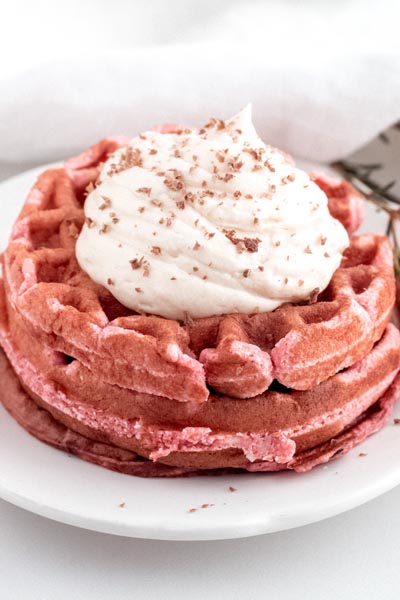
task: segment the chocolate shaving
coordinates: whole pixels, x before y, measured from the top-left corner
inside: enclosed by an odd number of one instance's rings
[[[90,229],[90,228],[94,227],[95,223],[93,219],[89,217],[86,217],[85,220],[85,222],[88,228]]]
[[[103,224],[101,228],[99,230],[99,234],[103,234],[107,233],[110,229],[110,226],[107,224]]]
[[[193,203],[195,199],[195,195],[191,192],[187,192],[184,197],[184,200]]]
[[[155,206],[160,208],[163,207],[163,202],[159,200],[153,199],[151,199],[150,202],[151,205]]]
[[[147,260],[146,260],[143,255],[142,257],[138,259],[136,258],[129,261],[129,262],[131,266],[132,270],[137,270],[143,267],[144,269],[144,273],[148,272],[146,273],[148,274],[144,276],[148,276],[149,270],[149,264]]]
[[[142,166],[143,162],[141,156],[141,151],[137,148],[133,148],[129,146],[125,150],[121,155],[118,163],[112,163],[108,172],[107,175],[111,176],[119,173],[135,166]]]
[[[99,206],[99,210],[104,210],[112,205],[112,202],[110,198],[106,196],[101,196],[103,200],[103,203]]]
[[[181,172],[176,169],[171,169],[170,171],[171,175],[165,178],[163,182],[170,190],[175,191],[179,191],[183,189],[185,184],[182,172]]]
[[[251,148],[243,148],[243,151],[246,152],[251,155],[254,160],[259,161],[262,159],[262,155],[264,152],[264,148],[260,148],[256,150],[257,149]]]
[[[269,160],[267,160],[264,162],[264,166],[265,166],[270,170],[268,171],[275,172],[276,170],[275,168]]]
[[[205,133],[205,129],[215,128],[218,130],[222,130],[226,128],[226,125],[224,120],[211,117],[207,123],[205,124],[203,128],[199,130],[199,134]]]
[[[93,182],[88,182],[90,183],[86,186],[85,191],[86,195],[87,195],[92,192],[95,188]]]
[[[222,176],[223,175],[217,175],[217,177],[220,181],[227,182],[231,180],[234,176],[234,175],[230,173],[227,173]]]
[[[240,159],[240,155],[238,155],[228,160],[228,167],[235,172],[240,171],[240,170],[244,164],[245,163],[241,160]]]
[[[146,194],[144,195],[150,196],[152,189],[153,188],[147,187],[141,187],[135,190],[137,191],[135,192],[139,193]]]
[[[288,182],[293,182],[295,179],[295,173],[290,173],[286,178]]]
[[[258,247],[261,242],[260,238],[248,238],[250,237],[238,238],[236,236],[236,230],[231,230],[223,229],[223,232],[229,240],[233,244],[238,247],[239,250],[244,249],[249,252],[253,253],[258,251]]]

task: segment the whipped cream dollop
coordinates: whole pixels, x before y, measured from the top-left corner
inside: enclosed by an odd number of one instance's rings
[[[77,241],[76,253],[79,264],[95,282],[103,285],[124,305],[136,311],[177,319],[232,313],[249,313],[271,311],[283,303],[305,300],[327,286],[349,242],[345,228],[328,212],[326,195],[302,170],[295,168],[290,158],[261,140],[252,125],[251,108],[247,107],[227,122],[213,118],[200,130],[182,128],[173,133],[148,131],[134,138],[128,146],[118,150],[103,164],[97,186],[88,194],[85,204],[86,221]]]

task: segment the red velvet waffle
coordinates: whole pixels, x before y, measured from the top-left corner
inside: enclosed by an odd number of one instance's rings
[[[333,441],[346,449],[382,424],[397,387],[387,394],[400,365],[400,337],[395,327],[388,325],[394,301],[393,261],[389,242],[383,235],[354,236],[339,268],[335,273],[328,288],[308,304],[284,305],[272,312],[249,315],[234,314],[179,322],[150,315],[137,315],[120,304],[107,290],[96,284],[80,269],[75,256],[75,242],[84,221],[83,206],[85,187],[96,182],[100,163],[125,140],[105,140],[65,164],[65,168],[46,171],[35,184],[16,223],[4,256],[4,285],[0,305],[2,317],[0,341],[25,391],[21,391],[4,361],[4,404],[32,434],[66,450],[65,436],[72,440],[68,449],[88,459],[119,470],[144,475],[176,475],[199,469],[239,467],[251,470],[304,469],[329,457]],[[330,211],[352,232],[362,217],[362,198],[347,184],[336,184],[319,177],[314,180],[327,192]]]

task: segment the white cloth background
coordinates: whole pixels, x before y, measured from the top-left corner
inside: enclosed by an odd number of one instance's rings
[[[267,141],[303,158],[320,161],[328,161],[350,153],[400,117],[400,47],[398,29],[400,6],[399,0],[279,0],[71,0],[62,3],[46,0],[1,2],[0,49],[2,58],[0,70],[0,169],[16,170],[22,165],[54,160],[70,155],[106,135],[123,133],[131,136],[164,120],[199,125],[211,115],[227,118],[248,102],[252,100],[254,120],[261,136]]]

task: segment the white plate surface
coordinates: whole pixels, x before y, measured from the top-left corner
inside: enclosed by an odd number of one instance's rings
[[[170,540],[206,540],[244,537],[296,527],[320,520],[353,508],[387,491],[400,483],[400,428],[391,422],[386,428],[341,459],[306,474],[285,473],[267,474],[241,474],[219,477],[200,477],[184,479],[141,479],[108,471],[46,446],[30,436],[0,406],[0,496],[6,500],[38,514],[69,524],[104,532],[134,537]],[[41,169],[35,169],[0,184],[0,248],[4,247],[10,229],[28,189]],[[385,218],[371,209],[365,229],[382,230]],[[361,450],[368,456],[358,456]],[[399,402],[396,411],[400,417]]]

